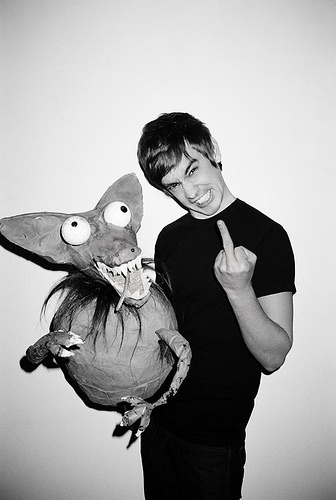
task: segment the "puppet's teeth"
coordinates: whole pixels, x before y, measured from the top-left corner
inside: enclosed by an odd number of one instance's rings
[[[97,262],[97,267],[100,272],[104,274],[105,273],[107,273],[107,269],[105,264],[101,262]]]
[[[109,267],[105,263],[101,262],[95,262],[95,265],[98,270],[107,277],[112,275],[114,277],[122,275],[126,277],[128,273],[137,270],[142,269],[141,256],[138,256],[137,258],[130,261],[119,266]]]
[[[137,269],[141,269],[142,265],[141,264],[141,255],[139,255],[135,260],[135,265]]]
[[[136,259],[133,260],[129,263],[131,267],[131,270],[136,270],[137,268],[137,266]]]
[[[122,274],[122,266],[118,266],[111,268],[112,270],[112,272],[114,276],[118,276]]]
[[[120,269],[122,274],[126,277],[127,275],[127,264],[121,264],[123,265],[119,266]]]

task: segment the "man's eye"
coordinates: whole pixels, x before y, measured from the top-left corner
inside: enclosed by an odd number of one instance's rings
[[[178,185],[179,184],[174,184],[170,185],[167,189],[168,191],[172,191],[176,189]]]
[[[199,167],[196,166],[192,168],[191,168],[188,174],[189,176],[193,175],[193,174],[197,169]]]

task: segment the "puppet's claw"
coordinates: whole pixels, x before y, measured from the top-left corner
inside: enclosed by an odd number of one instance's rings
[[[167,329],[160,329],[155,332],[172,350],[176,355],[178,359],[176,370],[169,389],[153,404],[154,407],[167,403],[168,399],[176,394],[187,375],[190,366],[192,355],[189,343],[179,332]]]
[[[47,346],[50,352],[55,356],[64,358],[73,356],[74,354],[70,349],[71,347],[76,346],[82,345],[84,343],[80,336],[70,331],[70,332],[65,333],[61,331],[54,333],[52,338],[47,342]]]
[[[26,352],[26,355],[29,361],[36,364],[41,362],[47,356],[49,352],[58,357],[67,357],[74,356],[70,349],[75,346],[79,346],[84,343],[80,336],[72,332],[65,332],[62,330],[51,332],[41,338],[33,345],[28,348]]]
[[[125,412],[125,413],[119,426],[130,426],[140,418],[140,424],[136,433],[137,438],[149,425],[151,413],[155,407],[168,403],[169,398],[175,395],[186,376],[188,372],[192,356],[190,346],[187,340],[175,330],[164,329],[160,329],[155,332],[173,351],[177,355],[178,360],[175,373],[169,388],[156,402],[151,404],[140,398],[131,396],[122,398],[123,401],[131,404],[133,408]]]
[[[139,437],[149,424],[150,420],[150,416],[154,406],[141,398],[129,396],[130,397],[123,397],[122,400],[131,404],[133,408],[125,412],[125,413],[120,424],[121,427],[130,426],[134,423],[140,418],[140,423],[137,431],[135,436]]]

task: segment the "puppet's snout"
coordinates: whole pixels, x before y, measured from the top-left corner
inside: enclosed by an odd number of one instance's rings
[[[129,261],[134,259],[139,256],[141,252],[140,248],[135,245],[131,245],[133,246],[129,246],[122,248],[121,248],[114,253],[113,258],[113,266],[118,266]]]

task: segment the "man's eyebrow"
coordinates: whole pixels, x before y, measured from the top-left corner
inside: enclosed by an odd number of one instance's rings
[[[173,181],[169,183],[164,183],[164,181],[161,181],[162,186],[167,189],[172,186],[179,183],[178,182],[178,181],[175,182]]]
[[[188,164],[185,169],[184,176],[187,176],[194,163],[198,161],[197,159],[191,158]],[[165,183],[161,181],[163,187],[167,189],[172,186],[179,184],[179,181],[173,181],[169,183]]]

